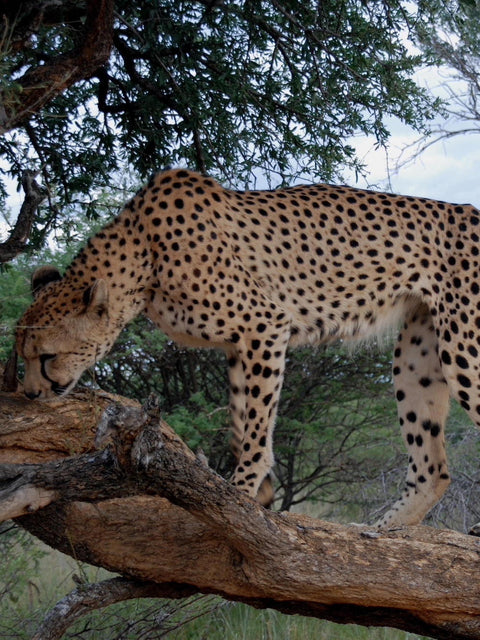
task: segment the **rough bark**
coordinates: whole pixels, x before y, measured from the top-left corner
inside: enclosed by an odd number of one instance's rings
[[[152,411],[149,415],[136,408],[111,408],[99,426],[99,440],[111,439],[108,449],[93,453],[93,435],[100,412],[111,399],[105,394],[93,398],[86,395],[54,403],[29,403],[17,395],[0,393],[0,507],[7,515],[24,514],[51,500],[49,505],[18,519],[21,524],[50,545],[83,560],[111,569],[131,578],[163,585],[174,584],[263,607],[357,624],[393,626],[437,638],[480,638],[480,541],[455,532],[413,527],[381,534],[366,527],[348,527],[294,514],[269,512],[243,495],[204,465]]]

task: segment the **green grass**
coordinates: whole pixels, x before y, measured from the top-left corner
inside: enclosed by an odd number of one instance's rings
[[[272,610],[257,610],[241,604],[227,604],[212,614],[199,619],[178,630],[175,635],[175,640],[195,640],[199,639],[218,640],[374,640],[419,640],[423,637],[389,629],[373,628],[369,629],[353,625],[341,625],[306,617],[284,615]]]

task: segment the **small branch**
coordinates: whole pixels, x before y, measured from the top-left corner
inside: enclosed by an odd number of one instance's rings
[[[28,484],[25,480],[25,475],[19,475],[16,469],[10,477],[2,475],[0,483],[8,482],[7,488],[0,491],[1,511],[0,516],[2,521],[8,520],[19,516],[34,512],[49,504],[53,501],[58,498],[58,494],[52,490],[48,490]]]
[[[22,186],[25,193],[25,198],[18,217],[8,239],[4,242],[0,244],[0,263],[5,263],[11,260],[17,255],[25,250],[31,231],[35,216],[39,205],[46,197],[46,191],[34,181],[37,174],[35,171],[25,170],[22,176]]]
[[[122,577],[118,577],[93,584],[83,585],[74,590],[56,604],[46,616],[38,631],[33,635],[32,640],[60,640],[68,629],[75,621],[94,610],[105,608],[113,604],[131,599],[146,598],[165,598],[174,599],[183,598],[195,594],[197,590],[186,585],[163,585],[150,582],[142,582]]]

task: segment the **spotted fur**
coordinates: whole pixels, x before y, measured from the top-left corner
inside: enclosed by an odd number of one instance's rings
[[[232,191],[223,188],[213,180],[183,169],[157,174],[126,206],[120,215],[88,242],[60,280],[57,272],[38,274],[37,297],[18,325],[16,346],[26,365],[25,392],[31,399],[69,392],[83,371],[103,356],[112,346],[121,329],[140,312],[146,313],[166,334],[183,345],[223,348],[228,358],[234,448],[239,461],[232,482],[253,497],[273,464],[272,435],[288,346],[365,338],[403,322],[394,355],[394,379],[401,429],[410,454],[406,486],[401,498],[378,524],[388,526],[418,523],[442,495],[450,482],[445,453],[444,430],[450,395],[455,396],[476,423],[480,423],[480,366],[479,213],[474,207],[322,184],[271,191]]]

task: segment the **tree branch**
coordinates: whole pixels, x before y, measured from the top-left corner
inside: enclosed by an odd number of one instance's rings
[[[17,368],[18,360],[18,356],[16,350],[12,349],[11,353],[6,362],[2,374],[0,374],[0,390],[7,392],[13,392],[17,391],[18,387]]]
[[[40,627],[34,635],[31,640],[60,640],[68,629],[75,621],[94,610],[107,607],[116,603],[131,599],[146,598],[164,598],[175,599],[187,597],[197,592],[194,588],[183,585],[163,585],[152,582],[142,582],[122,577],[117,577],[93,584],[83,585],[71,592],[56,604],[47,615]]]
[[[80,80],[89,78],[108,60],[112,45],[113,15],[114,0],[88,0],[84,32],[79,39],[80,45],[68,53],[59,55],[48,62],[29,70],[15,82],[21,87],[21,93],[14,91],[2,96],[0,108],[0,134],[15,128],[30,118],[32,114],[38,111],[48,102],[66,89]]]
[[[44,189],[35,182],[36,172],[29,170],[24,170],[22,177],[22,184],[25,194],[25,198],[18,217],[8,239],[0,244],[0,263],[5,263],[11,260],[25,249],[29,238],[33,222],[39,205],[45,198],[47,194]]]
[[[393,626],[437,638],[480,639],[480,553],[479,540],[453,532],[414,527],[386,533],[373,532],[367,527],[347,527],[295,514],[269,512],[234,488],[203,464],[152,410],[116,405],[109,409],[99,423],[98,441],[112,440],[107,450],[59,460],[58,450],[50,463],[0,466],[0,509],[11,515],[12,496],[24,496],[26,491],[46,492],[53,502],[39,511],[19,518],[20,523],[47,543],[82,560],[116,571],[143,581],[189,585],[199,592],[214,593],[255,606],[352,623]],[[19,441],[24,445],[24,461],[40,455],[38,439],[43,432],[43,446],[56,448],[65,437],[65,423],[77,419],[77,429],[68,427],[73,449],[92,444],[91,417],[107,404],[109,398],[68,400],[52,403],[29,403],[6,393],[0,401],[9,400],[0,419],[0,460],[8,459],[8,446],[18,454]],[[27,512],[32,493],[16,501],[21,513]],[[32,417],[34,423],[30,430],[24,427]]]
[[[85,4],[74,0],[24,0],[20,3],[4,1],[1,6],[3,17],[11,33],[11,41],[10,45],[14,52],[31,46],[31,39],[38,31],[40,26],[47,26],[57,25],[62,22],[73,23],[83,19],[85,15]]]

